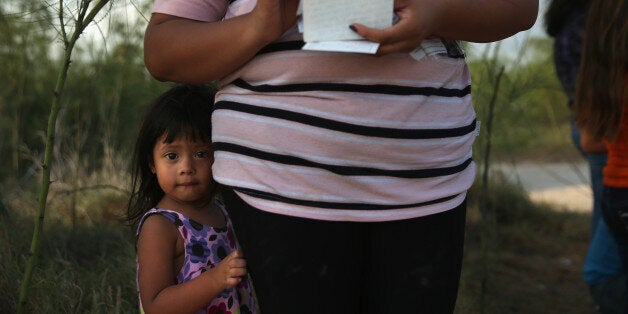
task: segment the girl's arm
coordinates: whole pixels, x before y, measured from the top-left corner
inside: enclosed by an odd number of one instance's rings
[[[150,73],[159,80],[163,80],[186,83],[203,83],[221,78],[235,70],[249,60],[264,46],[274,41],[295,23],[298,0],[258,0],[255,8],[250,13],[227,20],[212,22],[203,22],[162,14],[153,14],[145,32],[144,45],[144,57],[146,66]]]
[[[242,276],[246,275],[246,262],[238,251],[232,253],[214,268],[209,269],[191,281],[175,285],[175,275],[177,270],[174,262],[178,236],[178,232],[171,222],[159,215],[152,215],[145,220],[138,239],[139,289],[143,308],[146,313],[194,313],[217,297],[221,292],[238,284]]]
[[[381,30],[366,27],[359,24],[352,24],[358,34],[370,40],[381,43],[378,53],[383,54],[394,52],[407,52],[412,50],[424,39],[428,37],[435,37],[475,42],[490,42],[500,40],[530,28],[534,24],[538,11],[538,0],[395,0],[394,5],[399,22],[391,27]]]

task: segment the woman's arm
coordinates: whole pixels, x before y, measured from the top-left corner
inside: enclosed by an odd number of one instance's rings
[[[412,50],[424,39],[428,37],[434,37],[468,41],[473,42],[490,42],[503,39],[530,28],[535,22],[538,11],[538,0],[395,0],[394,8],[399,19],[398,23],[388,28],[381,30],[366,27],[359,24],[352,24],[357,33],[370,40],[381,43],[378,53],[383,54],[394,52],[407,52]]]
[[[158,80],[186,83],[203,83],[221,78],[235,70],[253,57],[261,48],[275,40],[294,24],[296,17],[297,0],[259,0],[251,13],[223,21],[209,22],[203,22],[162,14],[153,14],[145,32],[144,45],[144,58],[147,69]]]

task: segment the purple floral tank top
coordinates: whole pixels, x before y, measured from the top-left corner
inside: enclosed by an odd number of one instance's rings
[[[228,255],[238,247],[232,224],[223,204],[217,200],[214,201],[223,214],[226,221],[226,226],[222,228],[217,228],[201,224],[175,211],[161,208],[154,208],[144,214],[139,224],[137,231],[138,235],[144,221],[149,215],[159,214],[171,221],[177,228],[184,242],[185,254],[183,265],[176,279],[177,284],[188,281],[196,277],[206,270],[214,267]],[[224,291],[197,313],[215,313],[236,314],[257,313],[257,307],[250,279],[247,275],[237,286]],[[137,268],[137,274],[141,271]]]

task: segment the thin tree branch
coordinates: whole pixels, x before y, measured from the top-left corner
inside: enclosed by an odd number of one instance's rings
[[[47,127],[45,152],[42,166],[42,177],[41,188],[38,203],[37,218],[34,230],[29,253],[29,259],[20,288],[17,313],[21,314],[26,312],[28,290],[34,269],[37,263],[40,249],[41,235],[43,228],[47,198],[50,185],[50,167],[52,156],[54,143],[56,122],[60,107],[60,103],[71,61],[72,51],[80,35],[84,30],[86,26],[90,24],[98,13],[110,0],[99,0],[94,6],[90,12],[85,15],[92,0],[81,0],[81,10],[75,23],[74,31],[70,39],[68,40],[64,24],[63,11],[63,0],[60,0],[60,7],[59,18],[61,22],[61,27],[65,51],[62,68],[58,76],[53,95],[51,107]]]
[[[482,270],[482,276],[480,298],[480,312],[485,314],[486,306],[484,298],[487,292],[489,261],[488,255],[489,253],[489,246],[492,242],[494,225],[494,216],[489,207],[488,197],[489,193],[488,188],[488,177],[490,166],[491,138],[492,136],[492,123],[494,116],[494,109],[497,99],[502,76],[504,72],[504,66],[501,66],[495,80],[492,96],[489,105],[489,109],[488,120],[486,124],[486,145],[484,151],[482,181],[479,204],[480,211],[482,215],[481,244]]]

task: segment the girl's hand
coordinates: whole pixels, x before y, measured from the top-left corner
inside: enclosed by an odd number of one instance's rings
[[[216,279],[222,282],[224,286],[224,289],[232,288],[241,282],[243,276],[247,275],[246,265],[246,261],[243,257],[242,253],[238,250],[236,250],[223,259],[214,269]]]

